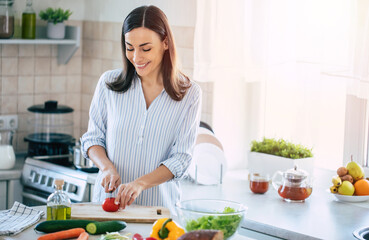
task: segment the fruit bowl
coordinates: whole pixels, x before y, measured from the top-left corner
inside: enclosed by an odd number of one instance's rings
[[[339,201],[346,202],[361,202],[368,201],[369,199],[369,195],[359,196],[351,196],[343,195],[335,193],[332,193],[333,196],[334,194],[335,199]]]
[[[224,200],[208,199],[194,199],[190,200],[182,201],[176,204],[177,209],[179,217],[179,221],[184,228],[185,228],[187,232],[196,230],[207,229],[219,230],[223,231],[224,239],[228,239],[236,233],[240,226],[247,208],[243,205],[239,203],[231,201]]]

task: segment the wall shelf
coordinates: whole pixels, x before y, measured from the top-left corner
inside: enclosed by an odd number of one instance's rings
[[[81,37],[80,28],[75,26],[66,26],[66,31],[64,39],[48,39],[46,33],[46,26],[36,26],[36,39],[0,39],[0,44],[18,44],[20,45],[27,44],[42,45],[40,44],[57,45],[58,47],[58,57],[57,55],[58,64],[67,64],[68,62],[80,46],[80,39]]]

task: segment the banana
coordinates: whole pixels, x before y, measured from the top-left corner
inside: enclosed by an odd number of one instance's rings
[[[338,191],[338,187],[334,186],[330,187],[331,194],[332,193],[337,193]]]
[[[342,185],[342,181],[340,177],[338,176],[336,176],[332,178],[332,182],[335,187],[338,187]]]

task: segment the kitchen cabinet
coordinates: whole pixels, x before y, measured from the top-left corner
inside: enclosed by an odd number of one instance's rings
[[[67,64],[68,62],[80,46],[80,39],[81,37],[80,28],[75,26],[66,26],[66,34],[64,39],[48,39],[46,33],[46,26],[36,26],[36,39],[0,39],[0,44],[20,44],[18,45],[27,44],[32,44],[36,45],[40,44],[57,45],[58,47],[58,54],[57,58],[58,64]]]
[[[21,183],[19,179],[14,179],[10,180],[4,180],[0,181],[0,210],[10,209],[15,201],[22,202],[22,197],[21,195],[22,191],[22,187]]]

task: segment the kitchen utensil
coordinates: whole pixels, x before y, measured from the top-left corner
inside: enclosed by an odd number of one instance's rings
[[[71,219],[86,219],[99,221],[116,220],[121,220],[130,223],[152,223],[161,218],[170,218],[170,213],[169,209],[163,207],[147,206],[132,205],[128,206],[123,210],[119,210],[116,212],[105,212],[102,208],[101,203],[77,203],[72,205],[72,210]]]
[[[74,166],[78,169],[86,172],[95,173],[99,171],[99,170],[90,159],[88,159],[84,158],[83,154],[82,154],[80,142],[78,141],[74,147],[73,148],[73,160]]]
[[[306,198],[307,198],[311,195],[312,191],[311,179],[306,171],[297,169],[297,165],[295,167],[284,172],[278,171],[273,175],[272,181],[273,187],[277,190],[279,195],[287,202],[304,202]]]
[[[27,109],[30,112],[28,120],[28,128],[29,134],[24,138],[28,143],[28,151],[27,155],[31,157],[34,156],[49,156],[69,154],[69,147],[74,145],[75,140],[72,135],[73,133],[73,109],[67,106],[59,105],[57,101],[46,101],[44,104],[31,106]],[[45,160],[54,163],[66,166],[68,166],[72,164],[69,157],[60,157],[60,158]]]
[[[12,141],[14,133],[14,131],[10,130],[3,130],[1,131],[0,132],[0,169],[10,169],[14,167],[15,163],[15,155],[14,150],[12,145]]]
[[[211,199],[193,199],[191,200],[187,200],[177,203],[176,206],[178,213],[178,219],[182,226],[188,231],[203,229],[203,225],[205,225],[206,229],[223,230],[225,239],[232,237],[236,233],[240,226],[246,212],[247,208],[243,205],[239,203],[231,201]]]
[[[269,187],[269,176],[268,174],[256,173],[252,173],[248,176],[250,176],[250,190],[254,193],[262,194],[268,191]]]

